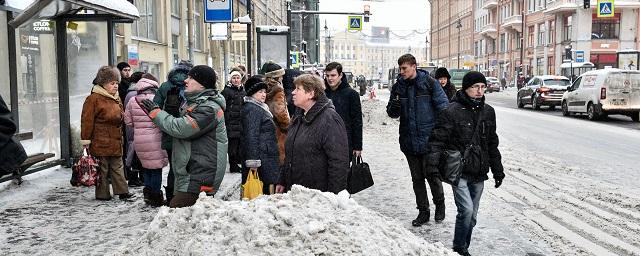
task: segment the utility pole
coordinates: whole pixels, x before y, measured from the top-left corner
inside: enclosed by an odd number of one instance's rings
[[[525,38],[525,10],[524,3],[523,3],[519,6],[521,6],[521,14],[522,18],[521,31],[521,40],[520,59],[520,63],[521,67],[519,72],[523,72],[522,73],[524,77],[524,58]],[[515,75],[518,77],[519,73]]]
[[[292,20],[291,14],[292,16],[291,5],[291,0],[286,0],[287,14],[287,26],[289,26],[289,33],[287,33],[287,68],[291,68],[291,47],[292,41],[291,34],[292,30],[291,26]]]
[[[462,26],[460,18],[457,21],[456,27],[458,30],[458,48],[457,65],[457,69],[460,69],[460,47],[461,49],[460,35]]]
[[[247,0],[246,2],[247,14],[251,21],[247,26],[247,73],[250,74],[255,74],[253,73],[252,64],[252,54],[253,48],[252,50],[253,41],[252,43],[253,27],[253,23],[255,20],[253,16],[252,18],[253,13],[252,8],[252,0]]]
[[[187,0],[187,10],[188,14],[187,21],[188,49],[188,56],[189,60],[193,63],[193,53],[194,55],[193,48],[193,37],[194,35],[193,30],[194,26],[193,19],[194,14],[193,9],[194,0]]]

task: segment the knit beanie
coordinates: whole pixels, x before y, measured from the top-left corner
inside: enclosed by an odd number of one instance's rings
[[[95,78],[93,82],[94,84],[102,86],[106,85],[111,82],[115,81],[120,82],[121,78],[119,70],[111,66],[102,66],[98,71]]]
[[[271,78],[283,76],[285,74],[285,70],[279,65],[271,61],[265,63],[262,67],[260,71],[260,74],[264,74],[267,78]]]
[[[444,77],[446,77],[448,79],[452,78],[451,77],[447,69],[443,67],[439,67],[435,72],[434,78],[437,79]]]
[[[242,73],[238,71],[232,71],[230,74],[229,79],[230,81],[232,77],[236,75],[240,77],[242,80],[243,76]]]
[[[255,94],[257,92],[262,89],[267,89],[267,85],[263,80],[263,76],[261,75],[254,75],[247,80],[244,85],[245,90],[247,94],[247,96],[251,96]]]
[[[128,67],[130,68],[130,65],[126,62],[121,62],[117,64],[117,68],[120,72],[121,71],[125,68]]]
[[[477,83],[484,83],[486,86],[487,82],[485,77],[482,73],[475,71],[470,71],[463,77],[462,84],[462,90],[465,90],[473,85]]]
[[[207,89],[216,89],[215,85],[217,80],[217,76],[214,70],[210,67],[206,65],[198,65],[191,68],[191,69],[188,74],[191,78],[195,80]]]

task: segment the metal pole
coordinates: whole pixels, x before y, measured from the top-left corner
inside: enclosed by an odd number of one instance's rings
[[[253,48],[252,50],[253,41],[252,43],[253,27],[253,22],[255,21],[252,16],[252,2],[251,0],[247,0],[247,14],[251,19],[251,23],[247,24],[247,73],[249,74],[253,74],[253,71],[252,66],[253,68],[252,54]]]
[[[59,104],[60,134],[60,151],[61,155],[60,158],[65,160],[65,163],[67,167],[71,165],[70,161],[71,153],[70,142],[71,138],[70,133],[70,113],[69,96],[68,73],[67,50],[67,41],[66,20],[60,19],[56,19],[55,22],[56,29],[55,38],[57,62],[57,81]]]
[[[188,49],[188,56],[189,60],[193,63],[193,53],[194,55],[193,48],[193,26],[194,28],[193,19],[193,14],[194,16],[193,9],[193,1],[195,0],[187,0],[187,10],[188,14],[187,21]]]
[[[9,56],[9,63],[8,67],[9,71],[10,91],[10,106],[12,115],[18,131],[20,130],[19,111],[18,101],[19,101],[18,93],[17,76],[18,72],[17,65],[17,58],[16,35],[16,30],[12,28],[7,28],[7,37],[8,41],[7,43]],[[14,12],[7,12],[7,25],[14,17]]]
[[[460,34],[461,28],[462,27],[458,26],[458,49],[457,64],[457,68],[460,69],[460,47],[461,49],[460,44],[461,46],[460,38]]]
[[[521,64],[520,72],[522,72],[524,77],[524,58],[525,38],[525,18],[524,3],[522,3],[521,6],[521,15],[522,19],[521,32],[521,40],[520,59],[520,66]]]
[[[114,23],[112,20],[108,20],[107,22],[108,36],[108,64],[112,66],[116,64],[116,47],[115,32],[115,28]]]
[[[289,28],[287,35],[287,68],[291,68],[291,58],[290,56],[291,52],[292,36],[291,38],[292,29],[291,25],[292,21],[291,15],[292,13],[291,8],[291,4],[290,0],[286,1],[287,9],[287,25]]]

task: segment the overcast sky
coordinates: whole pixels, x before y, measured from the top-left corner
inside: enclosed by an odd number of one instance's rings
[[[369,4],[372,16],[369,23],[364,23],[363,32],[370,35],[370,26],[389,27],[393,32],[390,37],[394,41],[402,39],[394,35],[394,33],[400,36],[410,35],[413,30],[418,30],[421,34],[414,33],[412,37],[407,40],[415,44],[424,44],[426,33],[429,29],[430,15],[428,0],[389,0],[381,2],[375,2],[355,0],[320,0],[320,11],[327,11],[356,12],[362,12],[364,4]],[[326,19],[328,29],[334,32],[339,31],[344,31],[347,27],[348,17],[345,15],[320,15],[321,29],[324,28]]]

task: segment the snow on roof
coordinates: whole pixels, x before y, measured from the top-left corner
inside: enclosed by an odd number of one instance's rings
[[[18,27],[31,19],[47,19],[57,17],[55,16],[66,14],[67,11],[80,8],[80,7],[105,13],[128,19],[135,19],[139,18],[139,13],[136,7],[126,0],[41,0],[37,1],[33,1],[26,7],[15,5],[23,11],[8,24],[14,27]]]
[[[295,185],[289,193],[260,197],[252,201],[223,201],[202,195],[193,207],[174,209],[162,207],[150,225],[149,229],[136,240],[120,249],[119,255],[160,255],[169,254],[192,255],[390,255],[455,255],[452,251],[439,243],[431,244],[413,234],[398,223],[358,204],[345,191],[339,194],[325,193]]]

